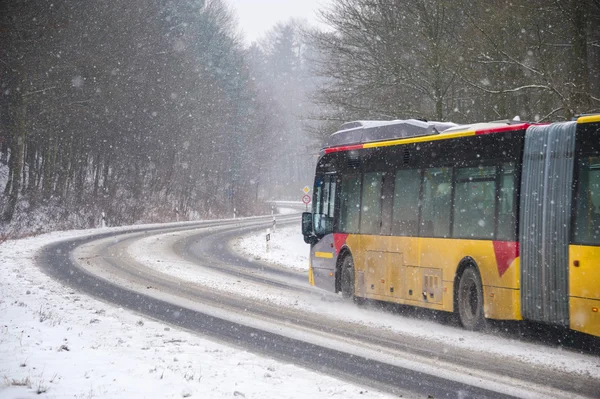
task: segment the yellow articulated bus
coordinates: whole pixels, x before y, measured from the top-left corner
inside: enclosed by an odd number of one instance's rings
[[[464,125],[414,120],[350,122],[332,135],[321,153],[316,170],[312,212],[303,213],[302,228],[305,241],[311,244],[309,278],[310,284],[352,298],[368,298],[456,313],[466,329],[479,329],[487,319],[510,320],[528,320],[566,327],[600,337],[600,115],[582,116],[576,121],[547,124],[533,124],[509,121]]]

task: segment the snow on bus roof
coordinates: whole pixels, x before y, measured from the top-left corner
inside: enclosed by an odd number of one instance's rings
[[[324,147],[326,148],[351,145],[356,144],[405,138],[438,134],[449,128],[458,126],[450,122],[425,121],[414,119],[408,119],[406,120],[376,121],[356,121],[344,123],[337,132],[333,133]]]
[[[511,125],[511,123],[502,121],[495,122],[488,122],[468,124],[464,125],[460,125],[447,129],[442,133],[452,133],[466,131],[480,131],[501,128]]]
[[[381,124],[389,123],[394,121],[369,120],[358,120],[356,121],[352,121],[343,123],[340,127],[338,131],[353,129],[359,127],[371,126],[375,126]]]

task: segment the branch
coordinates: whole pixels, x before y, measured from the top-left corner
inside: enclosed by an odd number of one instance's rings
[[[540,118],[539,122],[541,122],[548,119],[549,117],[558,112],[564,110],[564,107],[560,107],[553,110],[549,113],[541,118]]]
[[[556,91],[549,86],[545,85],[536,85],[534,84],[530,85],[526,85],[510,89],[502,90],[493,90],[487,89],[483,87],[472,82],[467,82],[478,89],[490,94],[502,94],[507,93],[516,92],[529,89],[541,89],[551,91]]]
[[[23,96],[24,97],[38,93],[43,92],[57,88],[57,86],[53,86],[51,87],[50,87],[38,90],[32,92],[24,93]]]
[[[513,63],[518,65],[525,69],[526,69],[533,73],[537,75],[544,76],[544,73],[517,60],[513,57],[506,53],[496,42],[490,35],[488,35],[486,31],[478,25],[470,14],[468,16],[471,22],[476,29],[480,31],[480,32],[492,45],[496,51],[505,57]]]

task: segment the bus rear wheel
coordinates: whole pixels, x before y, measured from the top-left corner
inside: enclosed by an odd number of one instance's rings
[[[342,296],[348,299],[354,299],[354,266],[352,256],[348,255],[344,257],[341,266],[341,272],[340,281]]]
[[[483,308],[483,290],[481,281],[477,269],[473,266],[468,266],[463,272],[458,285],[457,300],[458,314],[460,322],[465,329],[470,330],[480,330],[485,324],[485,320]]]

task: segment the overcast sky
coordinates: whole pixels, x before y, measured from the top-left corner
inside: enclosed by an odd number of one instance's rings
[[[316,11],[321,8],[328,5],[331,0],[226,0],[232,7],[236,13],[240,29],[244,35],[245,43],[248,44],[260,38],[278,22],[284,22],[288,20],[292,17],[307,20],[311,25],[322,26],[318,20]]]

